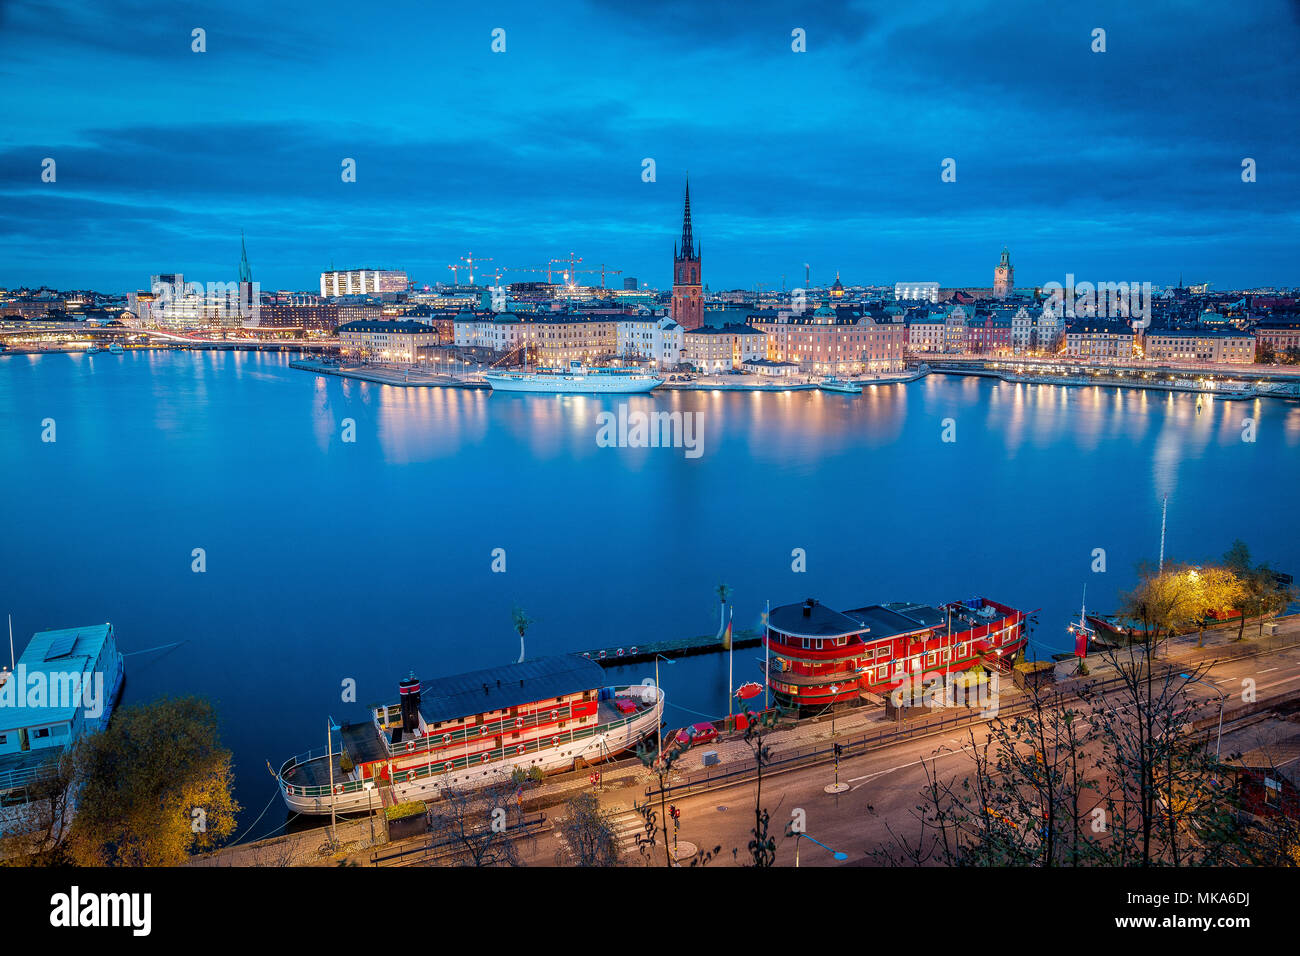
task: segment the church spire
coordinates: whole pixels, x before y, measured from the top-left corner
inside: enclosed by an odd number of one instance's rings
[[[682,234],[679,256],[682,259],[690,260],[696,258],[692,230],[689,189],[689,177],[686,179]]]

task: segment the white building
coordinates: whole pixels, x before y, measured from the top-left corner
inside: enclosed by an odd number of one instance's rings
[[[681,362],[685,347],[683,327],[668,316],[655,316],[646,314],[619,320],[617,324],[617,355],[629,361],[648,361],[658,368],[674,368]]]
[[[940,282],[923,281],[921,282],[902,282],[896,283],[894,290],[895,299],[901,301],[905,300],[914,301],[928,301],[932,303],[937,303],[939,299]]]
[[[320,296],[325,297],[333,297],[355,295],[376,295],[387,293],[405,292],[408,287],[408,279],[405,271],[393,270],[354,269],[354,270],[322,272],[320,278]]]
[[[345,355],[386,363],[401,364],[415,364],[421,347],[437,345],[437,333],[432,326],[416,321],[357,321],[340,326],[337,331],[340,341],[340,351]]]

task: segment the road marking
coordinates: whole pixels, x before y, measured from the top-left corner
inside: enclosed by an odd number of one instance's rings
[[[950,751],[940,754],[936,754],[911,762],[871,773],[855,778],[850,778],[847,782],[852,784],[858,781],[869,782],[874,779],[897,770],[916,766],[923,763],[927,760],[936,760],[944,756],[955,755],[973,749],[969,744],[956,751]],[[859,783],[851,790],[857,789],[863,784]]]
[[[1260,674],[1268,673],[1280,669],[1277,667],[1273,667],[1271,668],[1264,669],[1257,672]]]

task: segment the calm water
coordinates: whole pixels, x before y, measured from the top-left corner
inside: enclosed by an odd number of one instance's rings
[[[537,619],[527,637],[530,655],[712,632],[717,626],[716,584],[732,584],[738,625],[756,625],[764,606],[815,597],[838,608],[892,600],[936,602],[982,594],[1040,614],[1035,638],[1043,652],[1060,649],[1086,580],[1090,606],[1108,608],[1132,582],[1135,563],[1157,556],[1161,495],[1169,494],[1168,553],[1183,560],[1214,558],[1241,536],[1259,559],[1294,572],[1300,564],[1292,496],[1300,483],[1300,406],[1274,402],[1236,403],[1150,393],[1020,386],[938,376],[861,395],[698,393],[627,397],[629,408],[700,411],[704,455],[687,459],[682,450],[598,448],[595,417],[619,398],[513,396],[467,391],[384,387],[291,370],[286,356],[233,352],[0,358],[0,612],[12,611],[19,654],[35,629],[111,620],[127,653],[181,641],[179,648],[128,657],[127,702],[197,692],[218,702],[248,824],[275,793],[264,763],[322,744],[324,717],[355,718],[358,709],[340,703],[341,682],[355,678],[361,703],[391,699],[408,668],[428,676],[512,661],[519,653],[509,614],[517,603]],[[726,658],[720,655],[663,667],[674,723],[725,710]],[[758,676],[754,649],[736,653],[737,683]],[[1093,548],[1106,548],[1108,574],[1090,573]],[[806,549],[807,573],[791,572],[793,548]],[[1245,416],[1258,419],[1255,443],[1240,440]],[[191,572],[192,549],[206,549],[207,572]],[[506,549],[507,573],[490,571],[494,548]],[[40,441],[45,418],[56,420],[57,442]],[[345,417],[356,421],[356,443],[340,440]],[[955,420],[956,442],[940,441],[945,418]],[[255,833],[284,821],[273,807]]]

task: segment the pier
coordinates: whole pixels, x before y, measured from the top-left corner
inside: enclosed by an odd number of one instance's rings
[[[725,651],[726,647],[718,636],[701,636],[628,645],[606,647],[577,652],[607,668],[628,664],[648,662],[660,655],[666,658],[678,658]],[[761,635],[756,631],[745,629],[737,629],[733,632],[732,649],[758,646],[761,642]]]

